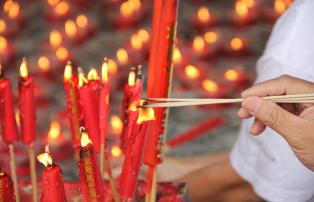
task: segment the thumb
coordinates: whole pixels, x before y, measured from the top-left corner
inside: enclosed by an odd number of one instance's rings
[[[258,97],[247,97],[242,103],[242,107],[248,111],[252,115],[257,119],[267,126],[273,129],[277,132],[284,136],[289,136],[295,134],[299,134],[302,128],[303,119],[289,112],[282,108],[272,101],[263,99]]]

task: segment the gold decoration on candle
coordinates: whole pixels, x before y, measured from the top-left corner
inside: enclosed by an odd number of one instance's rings
[[[184,69],[186,76],[191,79],[197,79],[199,77],[200,73],[198,69],[194,66],[190,64],[188,65],[184,68]]]
[[[53,161],[51,156],[49,152],[49,145],[46,145],[45,148],[45,152],[40,154],[37,156],[37,160],[41,163],[46,167],[51,166],[53,165]]]
[[[202,82],[202,86],[207,92],[212,93],[217,92],[218,90],[218,86],[214,81],[207,79]]]

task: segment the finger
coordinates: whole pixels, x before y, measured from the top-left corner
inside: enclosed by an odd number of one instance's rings
[[[310,106],[312,107],[307,108],[303,111],[302,112],[300,115],[300,117],[304,118],[306,120],[310,121],[314,121],[314,106]]]
[[[254,116],[265,125],[273,129],[282,135],[287,137],[296,134],[300,133],[304,124],[304,120],[296,115],[290,113],[273,102],[271,101],[262,99],[258,97],[247,97],[243,102],[241,106]]]
[[[258,135],[264,131],[266,127],[262,122],[257,119],[255,119],[250,129],[250,133],[253,135]]]
[[[237,114],[239,118],[243,119],[247,119],[251,117],[252,116],[248,111],[241,107],[238,111]]]

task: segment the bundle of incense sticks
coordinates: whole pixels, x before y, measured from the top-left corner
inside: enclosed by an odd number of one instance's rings
[[[221,104],[235,103],[239,103],[243,101],[245,98],[226,99],[199,99],[177,98],[146,98],[147,103],[140,107],[144,107],[159,108],[172,107],[193,106],[200,105]],[[289,95],[271,96],[261,97],[264,99],[271,100],[277,103],[314,103],[314,93],[309,93],[305,94],[297,94]]]

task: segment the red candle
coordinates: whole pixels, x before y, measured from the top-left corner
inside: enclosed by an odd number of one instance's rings
[[[100,99],[99,106],[99,125],[101,141],[101,144],[105,145],[106,133],[108,126],[109,105],[110,81],[108,77],[108,61],[106,57],[102,65],[102,80],[100,94],[99,101]]]
[[[30,144],[35,140],[36,136],[36,125],[35,123],[36,119],[35,108],[34,87],[34,82],[32,77],[28,75],[28,69],[26,59],[24,58],[22,63],[20,67],[19,88],[19,106],[20,110],[21,132],[21,139],[24,144]]]
[[[74,147],[79,147],[80,145],[80,141],[81,137],[80,132],[80,107],[78,101],[79,93],[78,95],[77,82],[77,77],[73,76],[72,67],[71,63],[69,62],[68,62],[65,68],[64,75],[64,87],[66,95],[66,99],[68,115],[70,123],[72,136],[72,143]]]
[[[96,69],[95,68],[91,68],[87,76],[88,82],[87,86],[93,94],[94,98],[93,98],[95,101],[97,106],[99,106],[99,102],[100,88],[101,81],[100,80]]]
[[[154,109],[148,108],[138,110],[139,101],[136,103],[132,103],[130,109],[129,116],[134,117],[129,119],[128,128],[131,132],[128,143],[126,149],[122,172],[120,178],[120,183],[119,190],[120,194],[124,201],[132,201],[134,196],[137,185],[137,181],[138,173],[142,163],[142,159],[146,137],[147,121],[153,120],[155,119],[154,114]]]
[[[13,184],[11,177],[6,174],[2,172],[0,172],[0,201],[7,202],[14,202],[16,201],[15,198]]]
[[[1,124],[3,139],[7,144],[12,144],[17,138],[17,128],[14,109],[13,96],[12,98],[11,84],[9,79],[3,77],[2,68],[0,64],[0,105],[1,109],[0,111],[2,111],[0,119],[1,120]]]
[[[80,175],[81,185],[83,196],[86,202],[87,201],[100,202],[104,201],[103,188],[99,169],[97,163],[96,158],[92,144],[91,140],[89,139],[87,134],[83,130],[81,137],[81,143],[80,158],[79,165]]]
[[[100,140],[99,119],[99,107],[97,103],[99,103],[99,99],[96,100],[93,92],[92,89],[87,86],[87,81],[83,74],[84,73],[79,73],[79,80],[78,84],[79,90],[80,99],[82,110],[82,112],[84,116],[84,122],[86,126],[87,131],[91,140],[92,140],[94,149],[98,154],[100,151]]]
[[[44,164],[45,168],[42,173],[42,180],[43,190],[40,201],[44,202],[64,202],[66,201],[66,197],[64,187],[61,168],[57,165],[53,164],[52,159],[47,148],[48,148],[46,145],[45,153],[40,154],[37,156],[37,160],[43,164]]]

